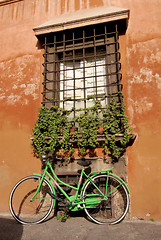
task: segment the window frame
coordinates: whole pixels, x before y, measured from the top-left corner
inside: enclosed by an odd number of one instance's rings
[[[56,93],[60,93],[60,75],[60,66],[56,63],[64,63],[68,60],[73,61],[73,74],[74,76],[75,62],[82,58],[83,62],[83,68],[84,96],[81,98],[84,102],[84,109],[88,105],[86,104],[87,100],[85,84],[86,79],[85,75],[85,71],[87,68],[84,64],[85,59],[93,57],[95,64],[95,73],[96,71],[96,58],[101,56],[105,56],[106,85],[103,87],[107,88],[106,100],[107,98],[106,104],[109,104],[111,100],[114,96],[118,99],[122,99],[118,96],[120,91],[121,93],[122,87],[121,81],[122,75],[120,72],[121,68],[119,46],[118,37],[119,39],[119,29],[118,31],[119,22],[115,21],[115,22],[106,23],[83,27],[74,29],[66,30],[60,32],[52,33],[44,35],[44,42],[43,46],[45,51],[43,55],[44,57],[44,64],[43,62],[44,69],[43,76],[44,74],[43,89],[43,97],[42,106],[50,106],[54,105],[61,106],[59,105],[61,98]],[[94,76],[96,84],[96,99],[98,99],[97,92],[97,87],[98,85],[97,80],[100,76],[96,74]],[[100,28],[104,29],[104,33],[96,34],[96,31]],[[91,49],[89,48],[93,49],[92,55],[86,54],[87,49]],[[75,32],[82,32],[81,38],[75,36]],[[76,55],[76,51],[82,51],[82,55],[78,58]],[[98,54],[97,48],[104,48],[103,52]],[[73,106],[75,109],[76,103],[75,105],[76,100],[75,93],[74,95],[74,102]],[[88,28],[94,35],[87,34]],[[108,78],[115,79],[113,82],[109,82]],[[74,83],[74,93],[75,91],[75,76],[73,77]],[[114,72],[111,71],[112,67],[108,68],[109,66],[113,66]],[[115,88],[115,92],[111,91],[113,86]],[[109,37],[111,35],[113,39],[112,42]],[[71,38],[67,35],[72,35],[72,38]],[[52,96],[52,88],[54,93]],[[50,74],[53,77],[49,77]],[[63,103],[63,109],[64,107],[64,101]],[[66,57],[67,53],[69,56]],[[111,45],[113,50],[111,50]],[[69,54],[72,52],[71,56]],[[50,68],[48,66],[51,64]]]

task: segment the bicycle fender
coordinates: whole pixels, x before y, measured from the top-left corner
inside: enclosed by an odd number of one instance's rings
[[[92,177],[103,174],[107,174],[108,172],[108,175],[113,168],[112,166],[110,169],[106,170],[94,171],[88,174],[88,177]]]
[[[122,179],[118,176],[112,173],[108,174],[111,175],[117,178],[123,183],[126,188],[128,192],[129,195],[130,193],[130,191],[127,185],[123,179]]]
[[[130,193],[130,191],[127,185],[123,179],[116,175],[110,172],[113,168],[113,167],[108,170],[98,171],[99,172],[95,171],[97,172],[91,172],[88,176],[93,178],[94,177],[98,175],[105,174],[107,174],[108,172],[108,174],[113,176],[117,178],[123,183],[126,188],[128,192],[129,195]],[[86,180],[85,185],[88,181],[88,178],[87,181]],[[84,189],[84,184],[83,187]]]
[[[124,180],[123,180],[118,176],[114,174],[110,173],[108,173],[108,174],[113,176],[119,179],[123,184],[126,188],[128,192],[129,195],[130,193],[130,191],[127,185]],[[97,172],[91,176],[91,179],[96,176],[98,175],[107,174],[107,171],[99,171],[101,172]],[[83,185],[81,191],[80,195],[82,196],[82,193],[86,184],[91,180],[89,179],[87,179]]]
[[[56,194],[55,188],[54,187],[49,180],[49,178],[48,180],[45,176],[44,179],[48,182],[52,189],[54,194]],[[42,176],[41,174],[33,173],[34,177],[35,176],[43,177]]]
[[[81,189],[80,195],[82,196],[82,192],[83,192],[85,186],[90,180],[91,179],[96,176],[98,175],[107,174],[107,172],[109,176],[109,172],[111,169],[107,170],[102,170],[104,171],[100,170],[102,171],[97,171],[91,172],[91,173],[87,175],[90,179],[87,179],[84,183]]]

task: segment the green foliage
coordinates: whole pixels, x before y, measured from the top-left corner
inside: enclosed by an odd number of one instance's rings
[[[98,128],[100,124],[99,111],[99,107],[100,109],[101,105],[98,106],[98,102],[97,100],[96,102],[94,98],[94,104],[91,108],[86,109],[80,116],[76,118],[76,122],[78,127],[76,133],[75,131],[75,136],[77,136],[77,144],[80,150],[80,152],[82,155],[86,155],[86,150],[89,148],[96,148],[98,145],[97,136],[98,132]],[[81,137],[81,138],[79,137],[80,135]]]
[[[103,133],[105,136],[104,144],[104,148],[105,152],[109,154],[113,158],[119,158],[124,152],[130,140],[133,135],[131,130],[128,124],[128,120],[125,114],[125,105],[122,106],[120,103],[116,102],[114,98],[112,100],[110,104],[104,109],[102,108],[101,101],[96,100],[94,96],[89,97],[93,102],[93,106],[85,109],[77,109],[73,108],[69,111],[64,111],[63,109],[56,107],[51,107],[50,109],[46,107],[40,107],[38,119],[33,130],[33,134],[34,138],[32,144],[34,150],[35,156],[41,157],[43,153],[49,151],[55,153],[59,151],[60,152],[68,156],[72,156],[74,152],[75,143],[77,143],[81,155],[85,156],[87,151],[85,150],[98,147],[98,130],[99,126],[103,126]],[[116,135],[122,134],[122,138],[118,142]],[[73,116],[73,112],[75,112],[75,117],[70,117]]]
[[[155,221],[152,217],[150,220],[150,221],[154,222]]]
[[[126,115],[125,114],[125,105],[122,106],[121,103],[116,102],[114,98],[113,98],[109,106],[107,106],[106,110],[103,111],[103,126],[105,137],[105,141],[104,145],[105,151],[106,152],[114,158],[118,159],[124,152],[130,140],[133,136],[132,131],[128,124],[128,120]],[[117,136],[122,136],[122,140],[117,141]]]
[[[63,222],[64,222],[71,217],[69,216],[68,212],[63,211],[59,211],[57,214],[57,220],[59,220]]]
[[[57,107],[51,107],[50,109],[46,107],[42,107],[41,109],[40,107],[38,119],[33,129],[33,133],[34,137],[32,144],[34,151],[35,154],[39,157],[41,157],[43,153],[49,151],[54,152],[59,148],[62,146],[64,149],[64,151],[67,151],[69,147],[66,143],[67,142],[69,138],[69,134],[71,126],[68,122],[68,118],[66,113],[65,115],[62,110]],[[62,136],[61,142],[60,140],[59,140],[61,136]]]

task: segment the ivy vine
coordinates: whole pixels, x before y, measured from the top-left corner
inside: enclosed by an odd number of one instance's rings
[[[75,135],[77,138],[77,144],[80,150],[80,152],[82,155],[86,155],[86,150],[90,148],[96,148],[98,145],[97,136],[98,132],[98,128],[100,124],[100,119],[99,114],[101,110],[101,106],[102,107],[99,101],[96,101],[94,97],[93,98],[94,105],[92,107],[88,108],[86,108],[82,114],[81,113],[79,117],[77,117],[75,122],[77,125],[78,126],[76,132],[75,130]],[[80,137],[81,135],[81,139]]]
[[[49,152],[65,154],[68,156],[72,156],[75,150],[76,144],[79,149],[81,155],[85,156],[87,149],[94,149],[99,146],[98,137],[98,130],[101,125],[103,129],[102,133],[104,137],[104,142],[103,146],[106,153],[107,153],[113,158],[118,159],[124,153],[127,146],[130,140],[133,136],[132,131],[128,124],[128,120],[125,111],[125,105],[118,102],[113,98],[110,104],[105,108],[102,107],[101,101],[105,99],[97,100],[94,95],[85,100],[92,99],[93,103],[92,107],[87,108],[83,109],[77,109],[73,108],[69,111],[66,111],[58,107],[54,106],[50,108],[44,107],[40,107],[39,112],[38,119],[33,130],[33,137],[32,145],[34,152],[37,157],[41,157],[44,152]],[[117,134],[122,136],[121,140],[117,141]]]
[[[128,144],[133,137],[134,136],[130,127],[128,124],[128,119],[125,113],[126,106],[123,103],[123,107],[120,102],[116,102],[114,98],[113,98],[111,102],[103,112],[103,126],[105,137],[104,147],[105,151],[106,152],[114,158],[118,159],[125,151],[125,150],[128,145]],[[122,136],[121,140],[117,141],[117,136],[121,136],[120,135]]]

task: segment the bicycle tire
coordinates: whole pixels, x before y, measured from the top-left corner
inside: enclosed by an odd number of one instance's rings
[[[98,224],[115,224],[121,222],[127,214],[129,206],[129,195],[127,190],[124,184],[117,178],[111,175],[108,176],[108,183],[107,192],[106,196],[108,196],[108,200],[103,200],[103,197],[92,183],[93,182],[95,183],[100,190],[104,193],[105,193],[106,185],[107,175],[98,175],[92,178],[92,182],[88,181],[84,188],[82,195],[83,195],[83,200],[84,202],[83,207],[88,217],[93,221]],[[90,204],[90,200],[88,203],[88,196],[98,196],[99,194],[100,201],[99,203],[92,206]]]
[[[15,220],[22,224],[36,224],[41,222],[45,220],[50,214],[52,210],[55,205],[56,200],[52,198],[51,197],[50,192],[53,193],[53,190],[49,183],[44,179],[40,190],[38,194],[40,196],[36,196],[35,200],[31,201],[30,200],[31,198],[35,193],[37,189],[41,177],[37,176],[29,176],[20,180],[13,188],[10,195],[9,201],[9,205],[11,213]]]

